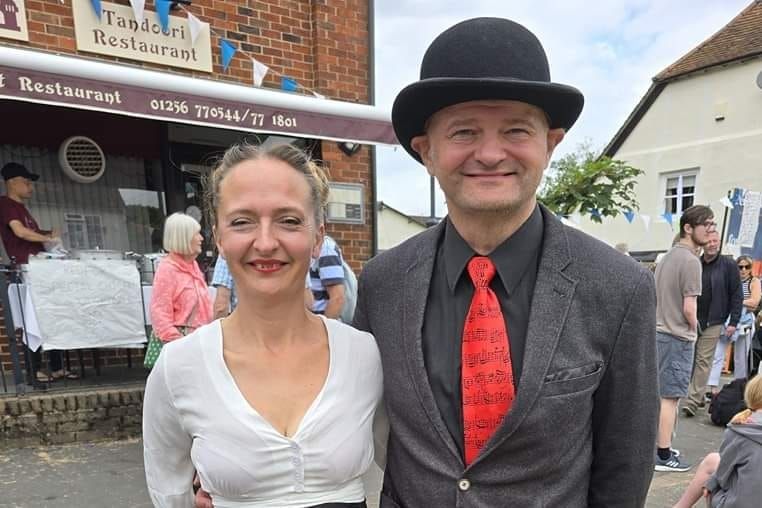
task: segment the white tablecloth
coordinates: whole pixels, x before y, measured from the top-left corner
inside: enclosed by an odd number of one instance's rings
[[[58,349],[57,347],[46,347],[46,341],[40,330],[35,307],[32,302],[30,292],[27,291],[26,284],[9,284],[8,293],[14,327],[24,329],[24,341],[32,351],[36,351],[42,346],[43,350]],[[151,326],[151,321],[149,308],[152,292],[152,286],[142,286],[145,321],[146,325]],[[102,347],[136,348],[142,348],[145,341],[115,345],[108,345]],[[209,292],[213,301],[216,293],[216,288],[210,287]]]

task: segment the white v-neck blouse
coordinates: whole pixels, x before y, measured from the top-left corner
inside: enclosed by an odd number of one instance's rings
[[[234,508],[306,507],[329,502],[359,502],[366,498],[361,478],[373,460],[372,428],[374,413],[382,394],[382,374],[380,356],[373,336],[336,321],[323,318],[328,333],[330,356],[329,370],[323,387],[305,414],[293,437],[285,437],[273,428],[244,398],[224,362],[220,321],[215,321],[182,339],[166,344],[146,384],[143,411],[144,460],[148,490],[155,507],[193,507],[192,479],[194,468],[198,471],[202,487],[211,494],[216,508]]]

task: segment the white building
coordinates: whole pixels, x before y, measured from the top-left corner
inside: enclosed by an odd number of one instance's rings
[[[597,224],[584,220],[581,228],[612,245],[622,242],[628,243],[630,251],[647,259],[668,248],[679,229],[679,217],[684,209],[694,204],[706,204],[715,211],[719,229],[723,226],[725,208],[719,201],[736,187],[762,191],[762,30],[762,1],[756,0],[719,31],[654,77],[651,87],[604,150],[604,154],[623,161],[644,171],[637,181],[636,194],[641,210],[631,224],[622,216]],[[669,224],[664,216],[666,211],[673,215],[673,225]]]
[[[408,215],[390,206],[382,201],[377,203],[377,226],[378,236],[377,245],[379,251],[387,250],[399,244],[403,241],[426,229],[430,225],[438,223],[441,219],[435,217],[433,220],[429,217]]]

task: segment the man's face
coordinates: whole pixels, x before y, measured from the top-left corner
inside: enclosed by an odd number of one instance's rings
[[[719,236],[716,230],[716,223],[713,217],[706,220],[704,223],[693,226],[686,226],[686,231],[690,232],[691,239],[695,246],[706,247],[713,235],[717,236],[717,249],[719,246]]]
[[[720,240],[719,233],[715,230],[707,234],[708,238],[707,242],[703,245],[704,255],[706,258],[711,259],[715,258],[719,253],[720,244]],[[694,233],[697,231],[694,229]]]
[[[18,176],[10,179],[6,181],[6,186],[9,192],[11,192],[20,198],[26,200],[30,199],[32,197],[34,190],[34,182],[22,176]]]
[[[419,153],[428,172],[436,177],[447,199],[448,210],[452,214],[464,214],[527,211],[534,207],[536,191],[555,147],[564,137],[563,129],[549,129],[545,114],[538,107],[515,101],[473,101],[450,106],[435,113],[429,120],[426,134],[414,138],[410,144]]]

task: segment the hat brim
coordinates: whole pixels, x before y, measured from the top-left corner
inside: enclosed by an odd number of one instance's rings
[[[398,141],[412,157],[421,162],[420,156],[410,145],[412,138],[423,134],[426,121],[436,112],[451,105],[478,100],[511,100],[523,102],[537,106],[549,116],[551,128],[561,128],[568,130],[575,122],[581,113],[584,103],[584,97],[580,91],[571,86],[554,83],[505,79],[467,78],[429,78],[412,84],[403,89],[396,98],[392,110],[392,122]]]

